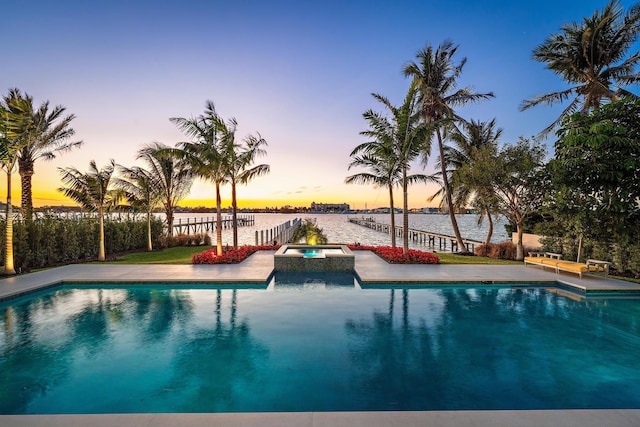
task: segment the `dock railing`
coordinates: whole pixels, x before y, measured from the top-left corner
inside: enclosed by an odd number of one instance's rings
[[[301,218],[295,218],[295,219],[287,221],[273,228],[262,230],[255,230],[255,245],[275,244],[273,245],[280,244],[290,243],[296,229],[301,225]]]
[[[422,230],[413,229],[409,229],[408,236],[409,240],[417,244],[423,245],[432,248],[437,248],[441,250],[453,252],[458,250],[458,244],[455,236],[446,235],[438,233],[434,233]],[[372,229],[373,230],[388,234],[392,233],[390,224],[376,222],[373,218],[349,218],[349,222]],[[476,246],[485,243],[480,241],[468,239],[462,239],[466,246],[466,251],[474,252]],[[395,226],[395,236],[402,237],[403,226]],[[447,249],[447,242],[449,242],[449,249]],[[436,247],[436,240],[439,242]]]
[[[216,230],[216,216],[212,217],[186,218],[187,219],[179,218],[172,223],[173,230],[178,232],[178,234],[202,233]],[[239,227],[254,225],[255,221],[255,217],[252,215],[241,215],[237,217],[237,223]],[[230,228],[233,226],[233,221],[232,217],[222,217],[222,222],[221,224],[223,229]]]

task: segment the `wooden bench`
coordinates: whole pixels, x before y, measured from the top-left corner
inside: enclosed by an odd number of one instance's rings
[[[557,274],[562,271],[577,273],[581,279],[583,273],[604,273],[605,278],[607,277],[609,272],[610,262],[598,260],[590,259],[584,263],[562,260],[560,254],[548,252],[529,252],[529,256],[524,259],[525,266],[528,264],[539,265],[543,267],[543,268],[548,267],[554,268]]]

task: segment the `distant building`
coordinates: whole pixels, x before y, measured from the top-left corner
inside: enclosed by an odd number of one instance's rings
[[[391,213],[390,212],[390,208],[388,207],[377,207],[379,208],[372,209],[372,213],[383,214]]]
[[[320,203],[312,202],[310,208],[311,212],[326,213],[341,213],[350,211],[350,205],[346,203],[338,204],[334,204]]]
[[[431,214],[435,214],[440,212],[440,211],[438,207],[426,207],[421,209],[423,213]]]

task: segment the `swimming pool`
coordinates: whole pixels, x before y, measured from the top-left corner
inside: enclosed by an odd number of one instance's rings
[[[299,277],[294,275],[278,278],[268,288],[152,285],[65,286],[0,303],[0,414],[176,412],[330,411],[500,409],[640,408],[640,369],[636,360],[640,350],[640,306],[637,299],[574,300],[540,288],[512,288],[508,286],[427,288],[394,286],[360,289],[350,276]]]

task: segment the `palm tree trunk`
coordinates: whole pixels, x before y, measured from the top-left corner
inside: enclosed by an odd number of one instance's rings
[[[32,187],[32,176],[34,173],[34,161],[24,161],[18,158],[19,172],[21,180],[21,206],[23,218],[26,220],[31,220],[33,216]]]
[[[101,206],[98,213],[99,215],[99,246],[98,261],[105,261],[106,257],[105,256],[105,245],[104,226],[103,209]]]
[[[173,222],[174,218],[173,211],[173,207],[169,204],[165,204],[165,213],[167,224],[167,235],[172,237],[173,233]]]
[[[153,250],[152,244],[151,225],[151,213],[149,210],[147,213],[147,248],[148,252]]]
[[[466,252],[467,250],[460,233],[455,215],[448,177],[446,173],[446,165],[444,155],[443,143],[441,133],[439,128],[437,127],[436,132],[438,143],[439,152],[443,184],[447,206],[448,209],[452,227],[455,235],[459,251]]]
[[[231,181],[232,197],[232,218],[233,240],[233,246],[236,250],[238,246],[238,233],[237,210],[236,186],[235,178],[232,177]]]
[[[489,226],[487,236],[485,242],[485,246],[489,245],[491,242],[491,240],[493,232],[493,226],[494,226],[491,214],[489,209],[487,206],[486,211]]]
[[[409,226],[408,215],[408,196],[407,173],[407,169],[406,165],[403,165],[403,253],[407,253],[408,251]]]
[[[7,195],[6,218],[5,241],[5,274],[10,275],[16,274],[14,266],[13,241],[13,216],[12,211],[11,188],[11,168],[8,168],[7,177]]]
[[[390,225],[391,241],[392,247],[396,247],[395,221],[394,202],[393,191],[393,187],[390,183],[389,187],[390,207]]]
[[[217,255],[221,256],[223,252],[222,245],[222,221],[221,204],[220,183],[216,181],[215,185],[216,189],[216,239]]]

